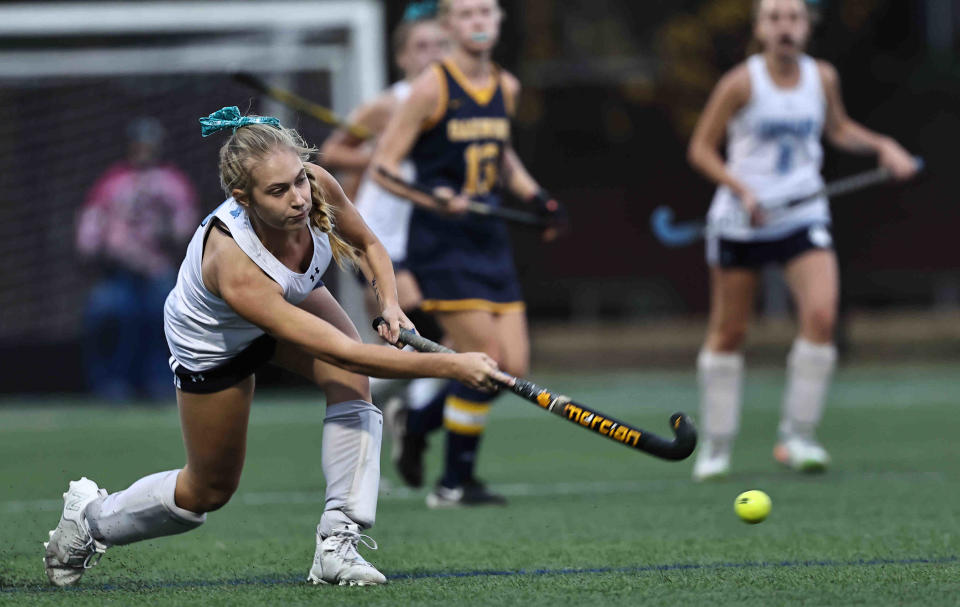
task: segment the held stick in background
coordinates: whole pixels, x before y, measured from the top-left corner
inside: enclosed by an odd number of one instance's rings
[[[683,413],[674,413],[670,418],[670,426],[676,437],[671,441],[601,413],[585,405],[574,402],[566,396],[552,392],[525,379],[504,375],[507,379],[502,383],[519,396],[569,421],[610,439],[661,459],[677,461],[685,459],[694,451],[697,441],[696,431],[691,420]],[[406,329],[401,329],[399,342],[422,352],[450,353],[454,351]],[[373,323],[374,331],[385,321],[379,316]]]
[[[360,139],[369,139],[373,134],[363,126],[348,124],[331,110],[288,90],[272,86],[252,74],[240,72],[233,75],[234,80],[252,88],[293,109],[326,124],[346,129],[351,135]],[[547,222],[541,217],[535,214],[510,208],[492,206],[478,201],[471,201],[468,208],[471,213],[503,219],[514,223],[539,227],[547,227]],[[378,171],[389,179],[414,190],[433,196],[433,191],[419,184],[409,183],[379,167]]]
[[[475,214],[499,218],[514,223],[539,227],[548,227],[545,219],[535,214],[510,208],[494,206],[476,201],[469,201],[468,211]],[[432,189],[422,184],[410,182],[392,173],[381,166],[377,168],[378,173],[393,182],[410,189],[428,195],[441,204],[445,202],[435,196]]]
[[[249,73],[240,72],[233,75],[234,80],[266,95],[290,108],[314,118],[323,123],[336,127],[344,128],[353,136],[361,140],[370,139],[373,135],[366,127],[347,123],[330,109],[285,89],[273,86],[261,79]]]
[[[872,186],[886,183],[892,179],[890,172],[882,167],[859,173],[833,181],[814,193],[799,198],[777,201],[764,201],[760,203],[765,211],[772,214],[782,210],[798,206],[825,196],[829,198],[856,192]],[[674,210],[665,205],[661,205],[654,209],[650,219],[652,231],[659,241],[666,246],[679,247],[691,244],[704,237],[706,228],[704,221],[695,221],[674,223]],[[919,172],[925,167],[922,157],[914,157]]]

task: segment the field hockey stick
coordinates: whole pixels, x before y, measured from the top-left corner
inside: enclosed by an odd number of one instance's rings
[[[474,214],[498,218],[518,224],[544,228],[548,226],[548,222],[541,216],[521,210],[490,205],[482,202],[471,200],[468,204],[468,211]],[[392,173],[380,165],[377,169],[378,173],[394,183],[429,196],[440,205],[445,205],[446,201],[436,196],[431,188],[422,184],[408,181]]]
[[[240,72],[233,75],[234,80],[251,88],[297,111],[305,114],[325,124],[345,129],[353,136],[359,139],[364,140],[371,138],[373,134],[370,130],[360,125],[350,124],[345,121],[330,109],[307,99],[291,91],[271,85],[259,78],[249,73]]]
[[[673,440],[666,439],[616,419],[582,404],[574,402],[566,396],[552,392],[528,380],[511,376],[502,372],[503,379],[501,383],[522,398],[579,426],[619,443],[661,459],[677,461],[687,458],[695,449],[697,442],[696,430],[691,420],[683,413],[674,413],[670,418],[670,426],[675,436]],[[425,338],[413,331],[401,328],[399,342],[422,352],[445,353],[456,353],[452,350]],[[374,331],[387,321],[378,316],[373,322]]]
[[[802,197],[762,203],[761,205],[765,212],[774,213],[804,204],[822,197],[832,198],[852,193],[890,181],[893,177],[887,168],[880,167],[835,180],[813,193]],[[674,210],[662,204],[652,211],[650,220],[652,229],[659,242],[670,247],[679,247],[691,244],[704,237],[706,228],[705,221],[695,221],[674,223]],[[916,156],[914,160],[917,166],[917,172],[922,171],[925,165],[922,157]]]

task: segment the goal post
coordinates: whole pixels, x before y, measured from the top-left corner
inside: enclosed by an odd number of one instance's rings
[[[128,121],[147,114],[160,119],[167,131],[165,158],[186,172],[198,190],[203,215],[223,199],[216,178],[216,142],[201,140],[197,118],[226,105],[280,117],[285,123],[297,126],[311,143],[318,144],[330,129],[294,115],[291,111],[232,81],[231,74],[245,70],[310,97],[343,115],[382,90],[386,83],[384,9],[381,0],[283,0],[274,2],[221,1],[179,2],[174,1],[22,3],[0,5],[0,100],[7,116],[0,128],[0,282],[0,344],[57,343],[77,339],[89,282],[74,249],[74,220],[88,190],[107,167],[125,155],[124,127]],[[356,311],[357,302],[344,302]]]

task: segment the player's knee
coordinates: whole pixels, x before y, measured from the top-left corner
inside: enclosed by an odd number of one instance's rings
[[[746,338],[747,331],[747,327],[745,323],[731,323],[711,330],[708,335],[707,342],[708,349],[715,352],[735,352],[741,349]]]
[[[369,402],[371,401],[370,378],[364,375],[360,375],[353,379],[351,388],[354,394],[341,398],[328,399],[328,402],[340,402],[346,400],[361,400]]]
[[[804,324],[805,332],[816,338],[818,342],[822,342],[829,341],[833,335],[836,323],[836,313],[833,306],[824,305],[815,307],[807,313]]]
[[[217,510],[221,508],[227,504],[237,489],[238,482],[224,481],[206,484],[193,490],[193,502],[194,506],[193,511],[199,513],[209,512]]]

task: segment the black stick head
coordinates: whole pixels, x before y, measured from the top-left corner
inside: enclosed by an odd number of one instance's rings
[[[677,461],[685,459],[691,455],[695,449],[697,444],[697,432],[692,420],[685,414],[681,412],[676,412],[670,418],[671,428],[675,435],[675,439],[668,459],[678,460]]]

